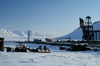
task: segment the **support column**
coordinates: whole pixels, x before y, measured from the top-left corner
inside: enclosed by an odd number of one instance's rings
[[[96,33],[96,41],[97,39],[97,31]]]

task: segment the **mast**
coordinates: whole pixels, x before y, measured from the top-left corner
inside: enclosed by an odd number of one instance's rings
[[[30,32],[32,31],[28,30],[28,42],[30,42]]]

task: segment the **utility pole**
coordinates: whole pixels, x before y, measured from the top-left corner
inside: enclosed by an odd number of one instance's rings
[[[32,31],[28,30],[28,42],[30,42],[30,32]]]

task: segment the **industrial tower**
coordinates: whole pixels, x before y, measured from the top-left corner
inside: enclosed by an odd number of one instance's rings
[[[84,24],[84,20],[81,18],[79,18],[80,22],[80,26],[82,29],[83,34],[82,39],[83,40],[94,40],[92,41],[96,40],[100,40],[100,30],[93,30],[93,25],[91,21],[91,17],[89,16],[87,16]]]
[[[82,28],[83,34],[82,39],[85,40],[94,40],[94,39],[93,26],[91,21],[91,17],[89,16],[87,16],[85,22],[85,24],[82,18],[78,18],[80,19],[80,27]]]

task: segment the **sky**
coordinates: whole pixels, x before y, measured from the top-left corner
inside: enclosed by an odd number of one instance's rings
[[[100,0],[0,0],[0,28],[2,28],[12,31],[18,30],[25,31],[29,30],[36,31],[44,32],[52,34],[55,36],[62,36],[67,35],[67,34],[72,32],[79,27],[79,18],[83,18],[85,21],[85,17],[87,16],[91,16],[91,20],[94,24],[95,21],[100,21]]]

